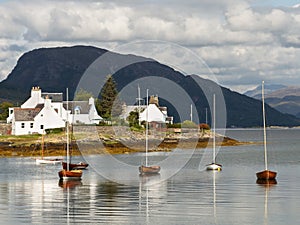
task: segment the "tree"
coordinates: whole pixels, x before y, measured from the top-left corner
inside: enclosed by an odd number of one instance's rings
[[[108,75],[105,83],[100,93],[101,98],[100,101],[97,101],[97,108],[100,115],[101,116],[106,119],[110,119],[113,117],[119,116],[122,112],[122,106],[121,102],[118,97],[118,92],[116,88],[116,84],[112,76],[113,75]]]
[[[136,111],[132,111],[129,113],[129,117],[128,115],[127,119],[129,123],[129,126],[132,127],[138,127],[139,125],[139,113]]]
[[[8,118],[9,113],[8,111],[9,107],[13,107],[13,104],[8,102],[2,102],[0,105],[0,120],[6,120],[7,116]]]
[[[81,89],[75,93],[74,101],[85,101],[89,100],[90,97],[93,97],[93,94],[85,90],[84,91],[81,87]]]

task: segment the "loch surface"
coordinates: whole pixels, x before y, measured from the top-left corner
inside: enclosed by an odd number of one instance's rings
[[[268,129],[268,148],[269,168],[278,172],[276,185],[267,185],[257,184],[255,173],[264,169],[262,137],[262,129],[228,129],[225,135],[242,141],[253,141],[254,144],[238,146],[226,146],[218,150],[217,162],[223,164],[223,170],[219,172],[206,171],[201,169],[200,162],[206,149],[177,150],[173,157],[174,167],[178,167],[181,161],[188,161],[171,177],[162,166],[161,175],[151,176],[138,176],[138,166],[145,155],[141,153],[118,155],[112,157],[121,164],[128,165],[136,170],[110,165],[107,155],[89,156],[82,158],[74,157],[73,161],[86,160],[91,166],[84,173],[81,181],[59,183],[57,172],[61,169],[61,165],[35,165],[35,161],[30,158],[0,158],[0,218],[1,224],[156,224],[216,224],[233,225],[237,224],[250,225],[268,224],[272,225],[281,224],[300,224],[300,129]],[[149,153],[149,161],[161,162],[169,157],[169,153]],[[117,182],[122,178],[126,182]],[[100,172],[105,167],[106,173]]]

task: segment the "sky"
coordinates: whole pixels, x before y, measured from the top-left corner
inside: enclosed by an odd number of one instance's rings
[[[186,1],[172,0],[114,0],[106,1],[88,0],[84,1],[76,0],[16,0],[6,1],[0,0],[0,80],[5,79],[15,66],[19,57],[26,52],[36,48],[81,45],[90,45],[114,51],[121,52],[126,48],[126,53],[141,54],[146,52],[148,56],[175,66],[179,70],[187,74],[193,73],[205,77],[203,69],[191,62],[197,57],[206,66],[213,75],[213,79],[221,85],[242,93],[260,84],[262,80],[270,84],[298,85],[300,81],[300,5],[300,1],[292,0],[193,0]],[[172,46],[172,51],[161,52],[162,43],[167,46]],[[182,49],[189,57],[177,63],[181,59]],[[190,64],[189,68],[182,66]],[[174,55],[179,55],[175,60]],[[139,45],[133,43],[144,43]]]

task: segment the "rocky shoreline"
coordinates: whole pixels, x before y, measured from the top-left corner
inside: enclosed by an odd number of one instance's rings
[[[126,154],[136,152],[143,152],[145,149],[145,135],[143,131],[132,131],[127,127],[108,127],[87,127],[85,131],[82,127],[79,132],[75,129],[74,135],[75,139],[70,144],[70,149],[73,155],[106,154]],[[209,130],[204,131],[200,131],[193,129],[183,129],[178,134],[171,129],[166,130],[156,131],[149,132],[149,151],[171,151],[176,148],[189,149],[200,149],[212,145],[212,135]],[[1,137],[0,142],[0,157],[39,157],[41,154],[41,135],[29,135],[25,137],[9,136]],[[47,156],[65,156],[66,146],[66,138],[63,132],[60,134],[52,134],[46,135],[44,144],[45,154]],[[229,137],[224,137],[216,134],[216,145],[229,146],[239,145],[248,144],[246,143],[237,141]]]

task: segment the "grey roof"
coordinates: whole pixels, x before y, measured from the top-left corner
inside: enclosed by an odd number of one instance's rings
[[[44,104],[42,103],[38,104],[37,104],[35,108],[37,108],[42,109],[44,106]]]
[[[52,100],[52,102],[62,102],[63,100],[63,93],[50,93],[44,92],[40,95],[44,98],[46,98],[48,95],[48,98]]]
[[[74,111],[75,108],[79,108],[80,110],[80,114],[89,114],[90,106],[88,101],[69,101],[68,104],[68,109],[71,110],[72,115],[73,114],[75,114]],[[63,106],[66,110],[67,108],[67,104],[68,103],[64,102]]]
[[[14,113],[15,121],[33,121],[35,117],[41,110],[40,108],[31,109],[15,108],[14,109]]]

